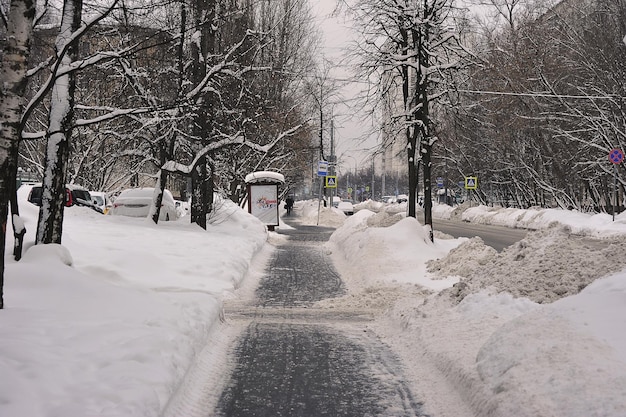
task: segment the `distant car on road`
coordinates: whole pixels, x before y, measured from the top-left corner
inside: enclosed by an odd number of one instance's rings
[[[338,209],[343,211],[345,215],[350,215],[354,214],[354,207],[351,201],[349,200],[341,200],[343,201],[339,202],[337,207]]]
[[[139,188],[127,189],[121,192],[119,196],[114,201],[110,213],[112,215],[117,215],[133,217],[148,217],[153,200],[154,188],[145,187],[147,188]],[[166,189],[164,192],[159,216],[159,220],[164,221],[175,220],[179,218],[178,212],[175,203],[174,199],[170,191]]]

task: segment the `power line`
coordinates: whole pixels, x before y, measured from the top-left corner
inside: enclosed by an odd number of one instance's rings
[[[614,95],[596,96],[598,95],[566,95],[547,93],[525,93],[503,92],[494,91],[474,90],[466,90],[460,89],[456,90],[463,93],[476,94],[492,95],[511,96],[534,97],[555,98],[574,99],[593,100],[605,100],[624,99],[625,97]]]

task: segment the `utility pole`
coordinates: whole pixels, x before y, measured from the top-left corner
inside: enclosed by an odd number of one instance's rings
[[[375,152],[372,156],[372,177],[371,181],[370,198],[372,200],[374,200],[375,182],[375,154],[376,156]]]
[[[387,195],[386,194],[386,155],[385,148],[382,153],[382,159],[381,188],[381,196]]]
[[[335,169],[336,161],[335,157],[334,134],[334,120],[331,112],[330,129],[330,149],[331,155],[330,153],[329,175],[334,176],[335,174]],[[336,189],[331,188],[330,191],[329,202],[328,207],[332,207],[333,203],[333,199]]]

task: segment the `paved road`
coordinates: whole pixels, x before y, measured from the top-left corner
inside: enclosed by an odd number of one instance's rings
[[[485,244],[495,248],[498,252],[524,238],[529,231],[522,229],[516,229],[505,227],[470,223],[461,221],[445,220],[434,217],[433,224],[434,229],[450,235],[456,238],[461,237],[467,237],[471,238],[477,236],[481,237]],[[418,216],[418,220],[423,223],[423,213],[420,208]]]
[[[453,221],[434,218],[433,225],[434,230],[438,230],[454,237],[473,237],[478,236],[488,245],[500,251],[525,237],[528,231],[523,229],[515,229],[506,227],[476,224],[465,222]]]
[[[278,247],[257,290],[255,302],[250,305],[227,309],[225,313],[226,320],[245,320],[249,323],[234,347],[236,365],[212,415],[223,417],[265,416],[270,417],[307,417],[422,416],[419,401],[413,397],[402,375],[402,367],[390,350],[364,325],[369,318],[367,312],[335,312],[314,308],[315,301],[344,294],[342,282],[322,249],[322,244],[330,236],[332,229],[293,224],[297,229],[288,232],[288,243]]]

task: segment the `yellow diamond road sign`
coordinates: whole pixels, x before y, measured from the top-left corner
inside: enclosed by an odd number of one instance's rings
[[[325,178],[326,183],[325,184],[326,188],[337,188],[337,177],[335,176],[326,176]]]

